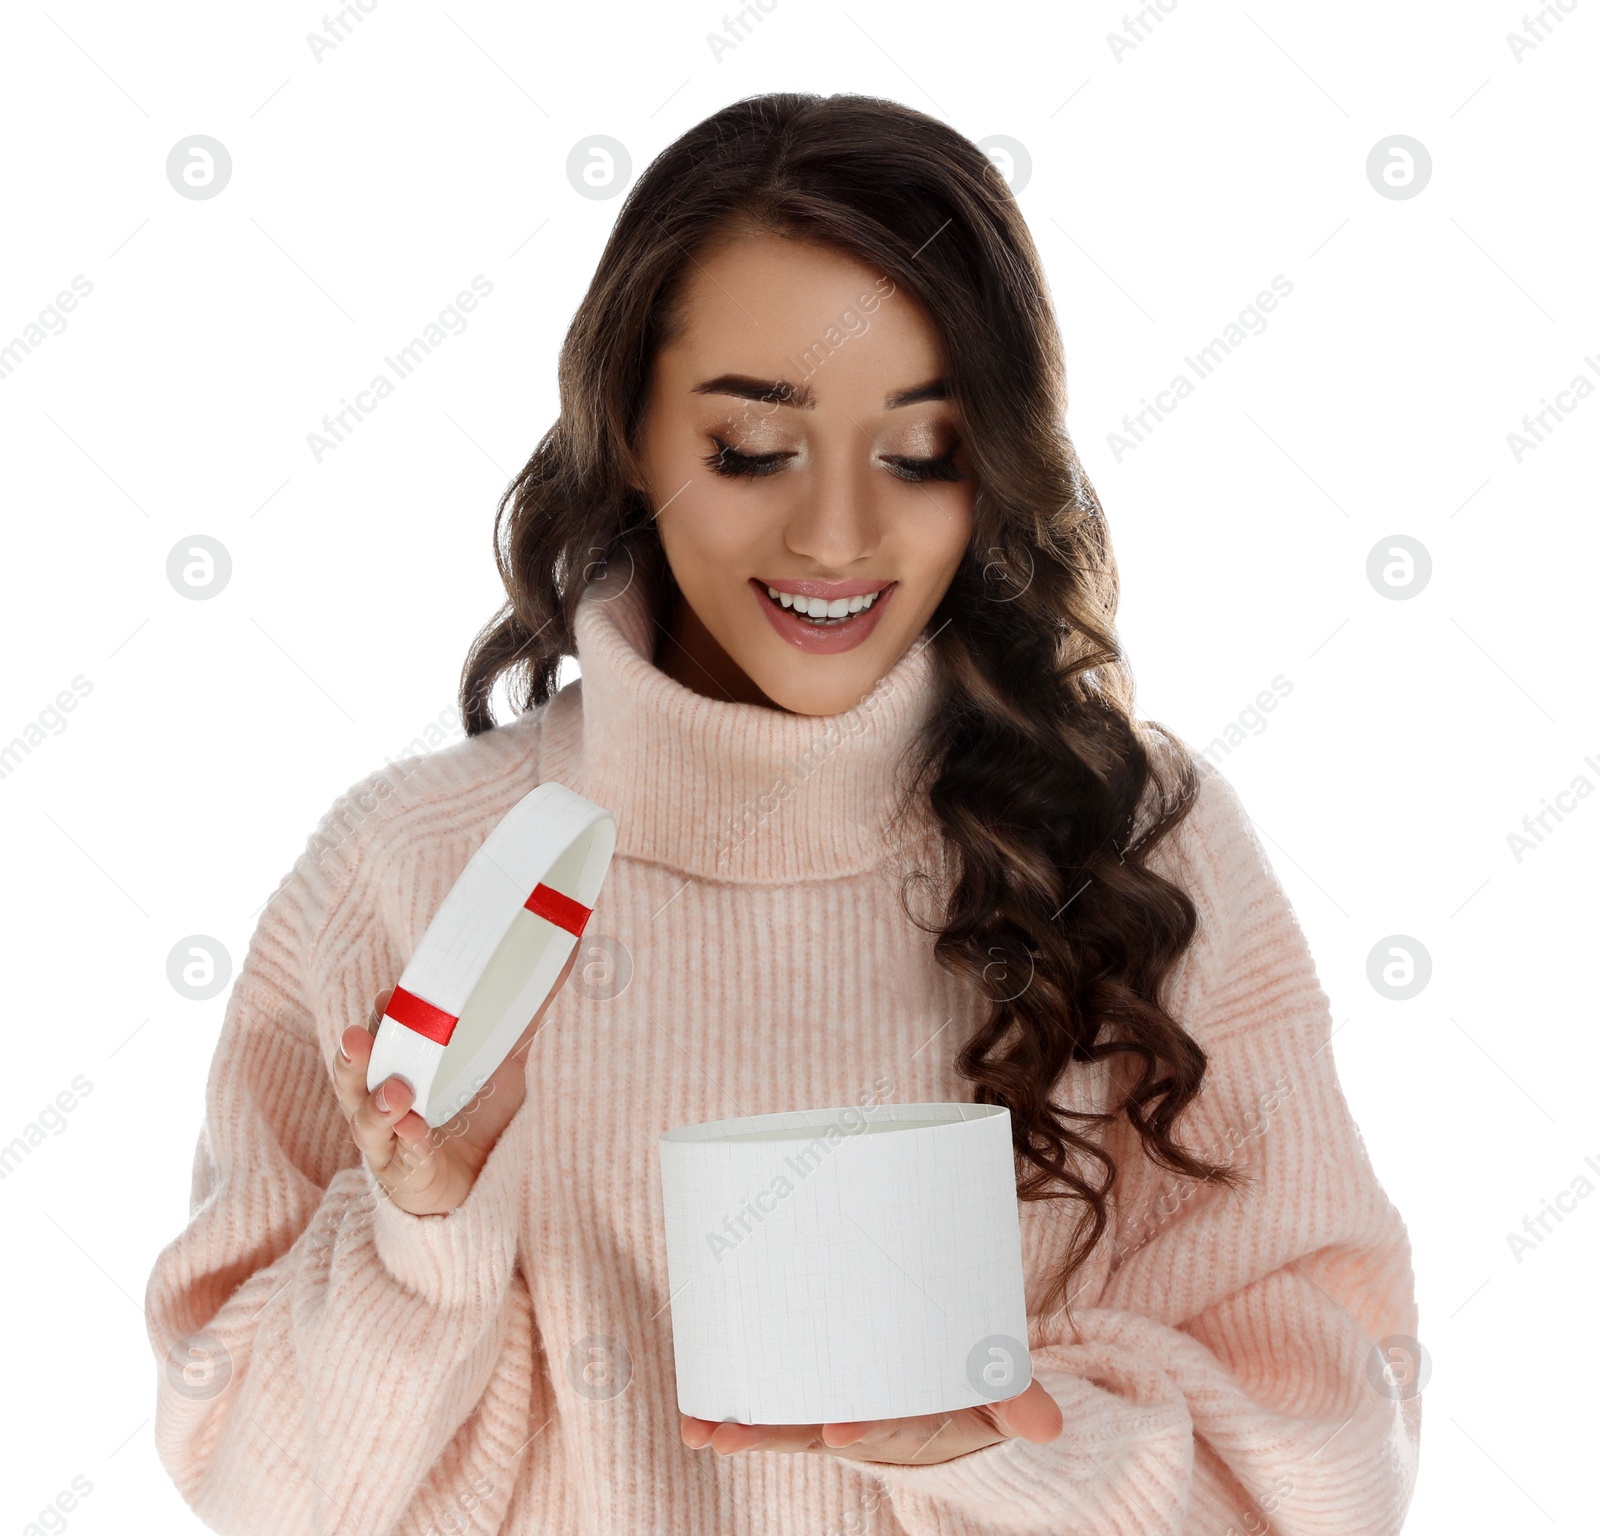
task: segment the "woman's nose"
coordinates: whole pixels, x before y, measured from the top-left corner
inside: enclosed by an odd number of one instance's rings
[[[790,550],[822,570],[842,572],[876,550],[881,540],[881,508],[876,504],[871,479],[873,471],[867,452],[858,449],[853,455],[839,452],[813,455],[813,473],[804,477],[785,527],[785,539]]]

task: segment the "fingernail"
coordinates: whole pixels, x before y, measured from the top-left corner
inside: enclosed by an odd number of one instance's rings
[[[375,1098],[375,1103],[380,1112],[385,1113],[389,1112],[389,1105],[386,1098],[388,1084],[386,1081],[377,1091]]]
[[[340,1056],[346,1064],[351,1064],[353,1060],[342,1044],[342,1036],[338,1044],[338,1050]]]

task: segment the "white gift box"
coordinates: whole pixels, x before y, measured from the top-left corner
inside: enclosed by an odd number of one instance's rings
[[[1017,1396],[1031,1379],[1010,1113],[1004,1107],[962,1103],[932,1103],[786,1112],[683,1126],[663,1133],[659,1141],[678,1407],[693,1418],[754,1424],[823,1424],[947,1412]]]
[[[530,790],[495,826],[447,893],[405,967],[376,1032],[367,1077],[369,1091],[394,1074],[412,1087],[415,1110],[431,1127],[446,1123],[470,1102],[503,1061],[546,1000],[588,921],[615,848],[616,824],[609,812],[552,780]]]

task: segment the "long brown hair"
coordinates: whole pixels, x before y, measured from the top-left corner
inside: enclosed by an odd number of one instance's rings
[[[1233,1170],[1198,1160],[1172,1138],[1175,1121],[1200,1090],[1207,1057],[1158,1000],[1158,989],[1196,933],[1196,909],[1186,892],[1145,865],[1150,851],[1188,813],[1197,785],[1195,765],[1170,731],[1132,719],[1133,688],[1114,627],[1119,585],[1104,516],[1064,427],[1066,392],[1060,337],[1035,248],[1011,191],[982,150],[945,124],[895,102],[857,95],[774,93],[734,102],[691,129],[652,161],[627,195],[559,356],[560,413],[498,504],[494,547],[509,601],[475,639],[463,670],[459,704],[469,735],[494,728],[490,692],[507,673],[512,705],[523,711],[551,697],[585,582],[603,564],[630,559],[647,568],[667,618],[679,594],[661,549],[633,450],[653,359],[682,321],[676,301],[695,257],[740,230],[770,231],[842,250],[888,275],[921,306],[942,339],[948,390],[979,481],[970,547],[931,621],[937,702],[929,731],[912,749],[915,792],[926,794],[956,875],[936,927],[935,958],[993,999],[989,1016],[955,1058],[978,1103],[1004,1104],[1011,1113],[1021,1199],[1075,1199],[1082,1208],[1046,1305],[1056,1302],[1106,1229],[1116,1158],[1069,1122],[1111,1123],[1124,1115],[1153,1161],[1190,1178],[1234,1184]],[[1070,1111],[1051,1101],[1051,1089],[1072,1064],[1116,1056],[1123,1093],[1108,1113]],[[1017,995],[1000,982],[996,971],[1026,979]]]

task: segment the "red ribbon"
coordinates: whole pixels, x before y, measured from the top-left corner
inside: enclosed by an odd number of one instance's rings
[[[442,1046],[447,1045],[459,1019],[397,984],[384,1015]],[[582,934],[592,912],[590,908],[541,882],[536,885],[524,904],[525,909],[578,937]]]
[[[396,985],[386,1011],[386,1016],[442,1046],[446,1045],[458,1021],[458,1017],[438,1008],[401,986]]]
[[[542,883],[537,884],[524,904],[525,908],[578,937],[582,934],[593,909]]]

